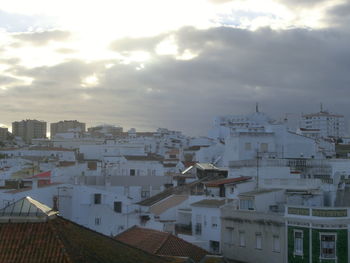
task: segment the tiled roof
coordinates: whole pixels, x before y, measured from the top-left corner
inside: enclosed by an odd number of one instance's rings
[[[174,193],[176,189],[175,187],[170,187],[172,188],[165,189],[165,190],[138,203],[139,205],[146,206],[152,206],[152,205],[157,203],[162,200],[170,196]]]
[[[203,257],[210,253],[203,249],[192,244],[169,233],[134,226],[122,233],[115,237],[118,240],[141,249],[150,253],[167,256],[174,256],[189,257],[193,259],[194,261],[199,262]]]
[[[191,206],[209,207],[215,207],[217,208],[223,206],[225,204],[226,200],[210,199],[205,199],[191,204]]]
[[[190,190],[197,185],[202,183],[207,180],[208,176],[203,178],[195,181],[181,186],[171,187],[157,194],[138,203],[137,204],[144,206],[151,206],[170,196],[174,194],[179,194],[177,195],[184,194],[189,194]]]
[[[51,171],[47,171],[45,172],[44,172],[34,175],[33,178],[46,178],[51,177]]]
[[[0,262],[3,263],[97,263],[135,263],[133,262],[155,263],[172,262],[168,259],[151,254],[147,252],[98,233],[55,215],[54,218],[43,221],[28,221],[23,223],[6,220],[6,223],[0,223]]]
[[[248,177],[242,176],[237,178],[233,178],[218,180],[209,182],[205,184],[208,187],[217,187],[221,185],[230,184],[240,183],[246,181],[250,180],[251,178],[252,177]]]
[[[173,195],[155,204],[150,208],[150,212],[156,215],[160,215],[161,214],[167,210],[173,207],[182,203],[186,200],[188,199],[188,195]]]

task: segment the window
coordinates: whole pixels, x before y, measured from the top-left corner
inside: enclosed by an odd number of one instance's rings
[[[141,198],[149,198],[150,196],[150,191],[148,190],[142,190],[141,193]]]
[[[251,143],[245,143],[245,150],[250,151],[251,149]]]
[[[321,242],[320,253],[320,257],[323,259],[335,259],[336,257],[336,234],[322,234],[321,232],[320,237]]]
[[[101,204],[102,199],[102,195],[98,193],[97,193],[95,194],[94,195],[94,204]]]
[[[170,154],[169,157],[171,159],[176,159],[176,155]]]
[[[201,235],[202,231],[202,224],[200,223],[196,223],[195,228],[195,234],[197,235]]]
[[[100,225],[101,223],[101,218],[100,217],[96,217],[95,220],[95,225]]]
[[[91,170],[97,170],[97,162],[89,161],[87,164],[88,169]]]
[[[220,242],[211,240],[209,241],[210,247],[210,251],[215,254],[219,254],[220,252]]]
[[[130,176],[135,176],[135,169],[130,169]]]
[[[260,146],[260,151],[263,152],[268,152],[268,144],[266,143],[261,143]]]
[[[297,255],[303,255],[303,231],[301,230],[294,230],[294,254]]]
[[[280,240],[278,235],[274,235],[273,238],[273,252],[280,252]]]
[[[200,215],[196,215],[196,219],[195,230],[195,234],[197,235],[201,235],[202,231],[202,216]]]
[[[255,236],[256,243],[256,247],[254,248],[259,249],[261,250],[262,248],[262,234],[260,233],[256,233]]]
[[[122,202],[118,201],[114,202],[114,211],[117,213],[121,213],[122,211]]]
[[[214,216],[211,217],[212,228],[217,228],[218,226],[218,218]]]
[[[245,239],[245,232],[241,231],[239,233],[239,246],[241,247],[245,247],[246,244]]]
[[[240,209],[245,210],[254,210],[254,204],[253,200],[245,199],[247,200],[242,199],[241,201],[240,199]]]
[[[233,236],[234,228],[232,227],[226,227],[226,228],[224,232],[224,243],[233,245],[234,242],[232,241],[234,241]]]

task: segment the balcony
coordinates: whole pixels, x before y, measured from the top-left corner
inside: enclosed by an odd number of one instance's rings
[[[288,217],[300,217],[319,218],[349,218],[349,208],[335,207],[313,207],[293,206],[288,206],[285,211],[285,216]]]
[[[190,224],[175,224],[175,233],[177,234],[192,235],[192,225]]]

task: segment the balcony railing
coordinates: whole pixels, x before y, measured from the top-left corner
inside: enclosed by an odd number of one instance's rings
[[[328,162],[323,160],[311,159],[260,159],[259,162],[259,166],[262,167],[281,167],[302,168],[330,168],[330,166]],[[257,161],[256,159],[252,159],[250,160],[230,161],[229,163],[229,167],[233,168],[250,167],[256,167],[257,165]]]
[[[311,217],[326,218],[348,218],[349,216],[349,208],[343,208],[339,207],[335,208],[327,207],[328,208],[322,207],[314,207],[292,206],[288,206],[285,211],[285,216]]]

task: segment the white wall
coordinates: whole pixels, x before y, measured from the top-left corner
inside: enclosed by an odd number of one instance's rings
[[[206,241],[204,249],[209,250],[209,242],[210,240],[215,241],[219,241],[220,243],[221,235],[221,221],[220,217],[221,213],[219,208],[206,207],[202,207],[192,206],[192,233],[197,237],[195,238],[202,241]],[[201,235],[195,235],[195,229],[197,221],[196,222],[198,214],[201,217],[202,231]],[[212,217],[216,217],[217,227],[213,227],[212,224]]]

